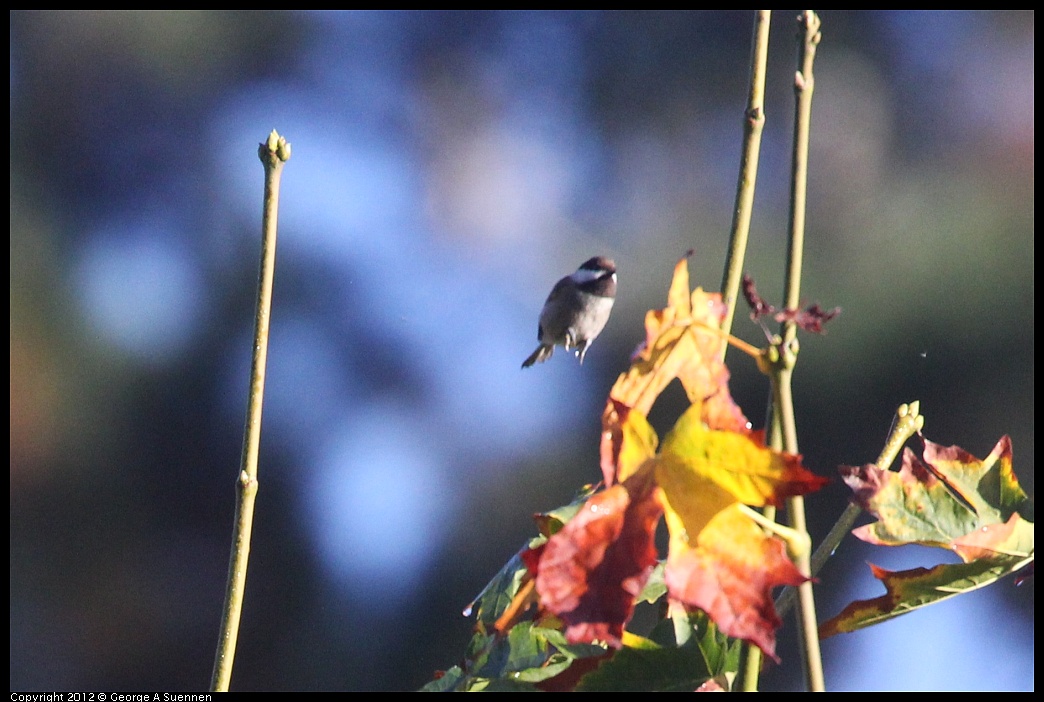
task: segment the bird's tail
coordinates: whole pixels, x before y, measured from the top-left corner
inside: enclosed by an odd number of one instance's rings
[[[542,344],[524,361],[521,367],[524,368],[530,367],[536,363],[542,363],[552,356],[554,348],[552,345],[544,345]]]

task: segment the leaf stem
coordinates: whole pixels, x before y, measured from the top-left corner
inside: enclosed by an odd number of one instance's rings
[[[691,327],[696,327],[720,337],[726,346],[730,345],[745,353],[751,357],[761,365],[761,359],[765,355],[763,350],[714,326],[701,321],[689,318],[677,319],[676,324]]]
[[[261,252],[251,375],[240,470],[237,480],[237,496],[232,544],[224,607],[210,690],[217,692],[228,691],[238,635],[247,571],[255,501],[258,488],[257,470],[274,273],[279,189],[283,165],[290,156],[290,144],[273,129],[265,143],[259,145],[258,153],[265,170]]]

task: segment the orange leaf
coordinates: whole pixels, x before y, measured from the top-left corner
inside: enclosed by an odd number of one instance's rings
[[[704,421],[712,428],[747,432],[749,423],[728,392],[727,385],[729,374],[721,358],[722,333],[718,330],[726,312],[719,293],[705,293],[700,287],[690,292],[687,259],[682,257],[675,268],[666,308],[647,312],[645,322],[646,338],[627,372],[620,375],[610,392],[603,415],[603,436],[601,450],[601,465],[606,485],[611,485],[618,479],[616,475],[621,426],[625,418],[620,412],[621,407],[636,410],[646,417],[655,401],[671,381],[678,377],[690,401],[702,407]]]
[[[775,659],[775,630],[782,624],[771,598],[771,588],[781,585],[799,585],[807,580],[786,556],[784,543],[768,535],[734,505],[715,515],[695,539],[684,528],[678,515],[668,508],[666,515],[671,534],[670,549],[665,570],[665,580],[670,596],[688,606],[704,610],[727,636],[742,639],[754,644]]]
[[[603,464],[603,475],[607,485],[612,485],[615,480],[623,481],[638,471],[644,461],[654,456],[658,445],[658,438],[654,430],[642,413],[610,399],[606,411],[609,416],[603,416],[603,424],[611,424],[615,428],[603,432],[602,444],[603,456],[608,455],[612,458],[607,464]]]
[[[687,605],[705,610],[726,635],[750,641],[774,657],[775,630],[780,624],[771,596],[771,589],[777,585],[802,583],[805,579],[787,557],[782,542],[767,535],[738,509],[737,502],[759,505],[778,503],[783,497],[810,492],[818,488],[826,481],[801,467],[799,456],[779,453],[764,447],[758,434],[708,430],[702,423],[700,407],[694,405],[681,417],[666,439],[655,463],[657,480],[664,493],[665,515],[671,536],[665,576],[669,595]]]

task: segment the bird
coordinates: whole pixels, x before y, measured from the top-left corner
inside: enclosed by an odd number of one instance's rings
[[[610,316],[615,299],[617,284],[616,266],[612,259],[602,256],[595,256],[582,263],[575,272],[559,280],[552,289],[539,316],[538,335],[539,346],[522,364],[523,369],[551,358],[555,345],[573,350],[582,365],[588,347],[604,328]]]

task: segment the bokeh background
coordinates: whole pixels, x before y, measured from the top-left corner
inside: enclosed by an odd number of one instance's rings
[[[274,127],[294,146],[284,179],[256,528],[233,690],[414,690],[462,657],[471,627],[460,611],[532,532],[531,513],[564,504],[581,484],[597,480],[598,417],[607,391],[640,337],[644,310],[662,305],[674,262],[690,247],[693,281],[718,290],[736,183],[753,16],[748,12],[14,12],[10,13],[11,435],[11,690],[201,690],[209,683],[225,581],[249,367],[263,181],[255,148]],[[1032,12],[823,12],[823,38],[816,64],[804,295],[843,312],[824,337],[804,337],[796,383],[799,433],[807,465],[824,476],[877,456],[897,404],[920,399],[928,438],[985,456],[1005,432],[1013,437],[1017,477],[1033,495],[1034,16]],[[1033,690],[1033,586],[1008,581],[824,644],[828,682],[836,690]],[[773,20],[766,126],[747,268],[767,298],[779,302],[785,247],[796,11],[776,11]],[[621,280],[616,312],[582,367],[564,353],[524,373],[518,365],[534,348],[537,314],[553,282],[596,253],[615,257]],[[824,619],[852,600],[881,594],[865,562],[897,569],[947,560],[942,550],[869,548],[849,537],[822,574],[817,603]],[[733,393],[757,425],[764,415],[766,384],[745,358],[732,353]],[[800,689],[800,663],[788,621],[779,644],[784,664],[766,670],[765,689]],[[837,482],[808,501],[815,538],[824,533],[847,499]],[[669,393],[652,420],[665,430],[680,406],[681,391]],[[741,312],[735,327],[749,341],[765,339]]]

